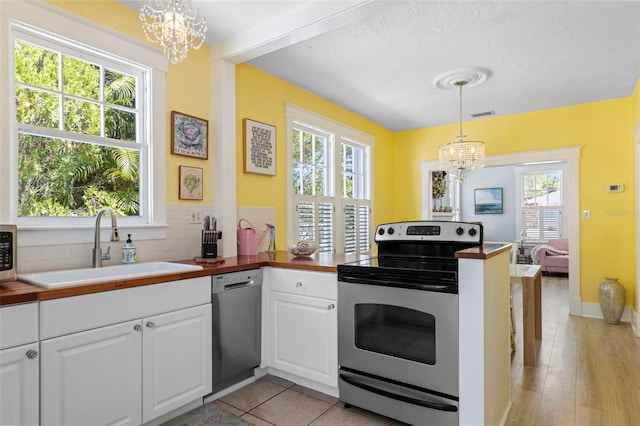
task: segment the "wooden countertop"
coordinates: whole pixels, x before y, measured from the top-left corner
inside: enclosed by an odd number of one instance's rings
[[[509,244],[506,245],[502,244],[483,244],[483,245],[462,250],[455,252],[455,258],[460,259],[487,259],[492,257],[502,252],[510,250],[512,246]]]
[[[193,259],[173,261],[177,263],[202,265],[203,270],[129,280],[123,280],[97,284],[48,290],[20,281],[11,281],[0,283],[0,305],[6,305],[59,298],[119,289],[160,283],[184,279],[215,275],[225,273],[269,266],[273,267],[324,272],[337,272],[337,265],[371,257],[360,255],[347,255],[319,253],[307,258],[297,258],[286,251],[279,251],[275,253],[260,253],[255,256],[241,256],[226,258],[224,262],[219,264],[196,263]]]

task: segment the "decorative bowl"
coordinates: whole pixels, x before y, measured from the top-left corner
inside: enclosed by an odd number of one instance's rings
[[[317,243],[312,240],[299,240],[296,244],[292,245],[288,245],[288,249],[291,254],[297,257],[311,256],[315,253],[318,247]]]

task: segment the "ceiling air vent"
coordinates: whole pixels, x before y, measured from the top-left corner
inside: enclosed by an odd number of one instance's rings
[[[485,112],[478,113],[472,114],[471,113],[471,117],[475,118],[489,116],[489,115],[493,115],[496,113],[493,111],[487,111]]]

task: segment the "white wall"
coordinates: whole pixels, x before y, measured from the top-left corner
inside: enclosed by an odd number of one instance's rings
[[[482,222],[484,226],[484,241],[517,241],[519,233],[516,229],[516,201],[515,166],[500,166],[478,169],[470,173],[464,183],[461,184],[460,200],[461,204],[461,221]],[[476,215],[474,205],[474,190],[482,188],[503,188],[503,214],[486,214]]]
[[[121,264],[121,249],[127,238],[127,233],[132,233],[132,239],[137,249],[137,262],[181,260],[191,259],[200,255],[201,249],[200,243],[202,224],[189,224],[189,210],[194,209],[194,205],[180,204],[171,204],[166,207],[167,235],[166,239],[151,239],[137,240],[136,232],[128,231],[126,227],[119,227],[120,242],[108,242],[110,232],[108,227],[110,220],[102,220],[101,234],[103,254],[110,245],[111,260],[103,262],[103,266]],[[86,242],[70,244],[62,239],[59,244],[51,244],[20,246],[20,231],[18,231],[18,274],[76,268],[86,268],[91,267],[94,241],[93,229],[87,229],[83,234]],[[198,205],[197,209],[201,211],[201,215],[216,215],[212,206]],[[235,235],[231,237],[235,240]]]

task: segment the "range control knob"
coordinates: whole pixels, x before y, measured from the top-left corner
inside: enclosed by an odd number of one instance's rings
[[[472,237],[476,235],[477,234],[477,230],[474,228],[470,228],[468,232],[471,237],[472,235]]]
[[[379,228],[377,232],[379,236],[380,234],[381,236],[384,235],[385,231],[383,228]]]
[[[387,231],[387,232],[389,235],[393,235],[395,231],[394,228],[390,227]]]
[[[463,235],[464,233],[464,229],[462,227],[458,227],[456,230],[456,234],[459,235]]]

